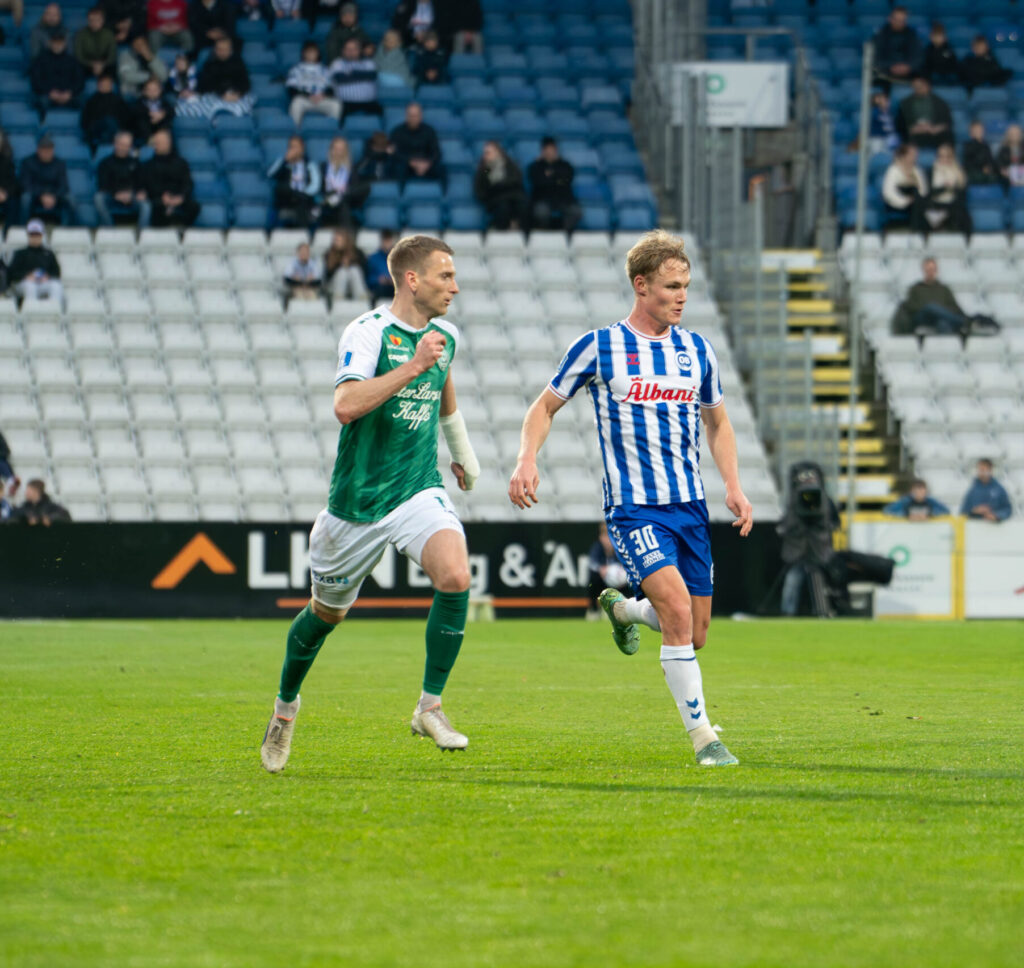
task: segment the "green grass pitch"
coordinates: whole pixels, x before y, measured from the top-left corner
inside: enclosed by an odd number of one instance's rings
[[[569,619],[472,624],[444,700],[451,719],[471,737],[468,752],[446,755],[408,731],[422,667],[422,622],[354,619],[328,641],[307,682],[291,762],[280,776],[261,771],[258,750],[276,684],[288,621],[0,623],[5,728],[0,779],[0,965],[18,968],[406,966],[451,968],[597,966],[902,966],[1018,966],[1024,962],[1024,667],[1021,623],[715,622],[701,659],[709,708],[740,768],[698,769],[659,669],[656,635],[646,632],[637,657],[617,653],[605,626]]]

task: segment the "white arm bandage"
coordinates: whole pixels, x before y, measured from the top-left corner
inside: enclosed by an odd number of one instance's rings
[[[440,417],[440,426],[444,434],[447,445],[455,463],[461,465],[465,474],[465,484],[467,491],[472,488],[479,476],[480,466],[469,439],[464,419],[457,409],[452,414]]]

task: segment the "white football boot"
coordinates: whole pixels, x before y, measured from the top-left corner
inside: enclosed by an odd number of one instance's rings
[[[411,722],[412,734],[433,739],[438,747],[443,750],[458,750],[465,749],[468,745],[468,738],[454,729],[441,708],[440,702],[422,712],[417,708],[414,712]]]
[[[290,752],[290,748],[300,701],[297,695],[291,717],[286,717],[279,714],[279,700],[275,700],[275,711],[268,724],[261,748],[261,761],[264,768],[271,773],[279,772],[285,768]]]

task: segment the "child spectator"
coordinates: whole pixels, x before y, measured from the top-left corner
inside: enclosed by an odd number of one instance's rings
[[[129,110],[123,99],[114,89],[114,79],[112,70],[108,69],[97,78],[97,89],[86,101],[80,116],[80,126],[84,137],[93,153],[100,144],[109,144],[116,132],[124,128],[128,122]]]
[[[425,33],[421,43],[413,48],[412,57],[414,68],[414,76],[418,84],[442,84],[447,82],[447,59],[445,53],[441,50],[438,34],[432,30]]]
[[[990,459],[982,458],[977,461],[976,475],[963,499],[959,513],[972,518],[996,522],[1004,521],[1011,516],[1012,508],[1006,489],[993,477],[993,463]]]
[[[358,180],[353,169],[349,145],[344,137],[335,137],[330,144],[323,169],[323,202],[320,215],[320,224],[327,226],[351,226],[354,221],[352,209],[361,206],[369,190],[369,186]]]
[[[967,177],[955,156],[954,146],[950,143],[945,143],[938,148],[936,159],[932,169],[930,191],[927,202],[926,217],[932,229],[969,234],[972,228],[971,218],[966,204]]]
[[[489,228],[498,230],[521,230],[525,224],[526,198],[521,170],[497,141],[489,140],[484,145],[474,179],[474,195],[489,215]]]
[[[302,47],[300,62],[291,68],[286,78],[286,89],[291,99],[289,109],[289,114],[296,126],[300,125],[303,117],[309,111],[325,115],[340,121],[342,112],[341,102],[332,95],[330,76],[322,61],[319,47],[315,41],[307,40]]]
[[[367,283],[373,304],[378,304],[394,298],[395,293],[393,281],[389,271],[387,262],[389,254],[395,243],[397,233],[389,229],[382,229],[380,235],[379,248],[368,257],[367,264]]]
[[[913,232],[925,232],[927,228],[924,212],[924,204],[927,197],[927,184],[923,173],[917,165],[917,150],[912,144],[899,145],[883,178],[882,194],[887,216],[887,222],[907,224]]]
[[[324,278],[331,296],[341,299],[367,300],[369,295],[366,283],[367,260],[365,255],[357,246],[351,230],[338,228],[333,234],[332,241],[324,256]]]
[[[891,106],[889,95],[882,91],[877,91],[872,96],[872,106],[869,131],[869,150],[872,155],[893,151],[899,145],[899,138],[896,128],[896,121]]]
[[[145,84],[141,96],[131,105],[129,126],[134,136],[136,144],[141,145],[148,143],[156,131],[171,129],[175,113],[175,107],[169,96],[165,95],[160,81],[152,76]]]
[[[925,47],[922,73],[927,76],[932,84],[958,84],[960,80],[960,63],[948,39],[944,25],[937,21],[932,23],[929,44]]]
[[[48,527],[52,524],[69,522],[71,517],[68,511],[52,499],[46,492],[44,482],[38,478],[27,482],[25,492],[25,502],[12,512],[8,524],[21,524]]]
[[[361,51],[365,51],[366,47],[373,42],[369,36],[358,22],[358,8],[355,3],[347,2],[340,5],[337,22],[332,26],[325,43],[326,60],[329,64],[341,56],[346,42],[351,39],[357,40]]]
[[[904,517],[913,521],[925,520],[932,517],[948,515],[950,512],[948,507],[928,495],[927,483],[922,479],[918,478],[911,482],[909,493],[898,500],[884,507],[883,515]]]
[[[986,86],[996,87],[1003,86],[1011,79],[1012,72],[1002,67],[991,50],[987,38],[982,34],[977,34],[971,42],[971,53],[965,56],[961,65],[963,82],[969,93],[977,87]]]
[[[297,246],[296,255],[289,266],[284,276],[285,292],[285,306],[293,298],[309,300],[318,298],[322,292],[323,270],[321,260],[311,255],[309,243],[303,242]]]
[[[315,221],[319,213],[316,203],[321,189],[321,175],[317,162],[307,160],[304,140],[299,135],[293,135],[288,142],[285,154],[271,165],[267,175],[273,184],[273,207],[276,224],[289,227],[307,227]]]
[[[999,171],[1005,183],[1011,186],[1024,186],[1024,134],[1020,125],[1011,124],[1007,128],[997,153],[996,160]]]
[[[51,300],[60,304],[63,299],[63,291],[60,279],[61,272],[57,258],[51,250],[44,245],[44,223],[38,219],[31,219],[26,226],[28,245],[14,253],[9,270],[9,279],[19,297],[25,300]]]
[[[178,101],[187,100],[198,96],[198,71],[196,65],[190,61],[186,53],[178,53],[175,58],[172,67],[169,72],[165,88],[167,93],[175,97]]]
[[[980,121],[975,121],[970,124],[969,131],[970,137],[963,147],[963,164],[968,184],[995,184],[1001,181],[1000,174],[991,148],[985,139],[985,127]]]
[[[179,48],[186,53],[193,51],[194,39],[189,29],[188,14],[188,6],[185,0],[147,0],[147,27],[150,48],[156,53],[165,43]]]
[[[396,84],[400,83],[408,87],[412,87],[414,82],[405,52],[402,46],[401,34],[396,29],[390,29],[385,32],[375,57],[380,83]]]
[[[73,43],[74,55],[88,76],[97,77],[105,70],[114,66],[117,47],[113,32],[105,26],[105,17],[102,9],[95,7],[87,11],[87,24],[76,32]]]
[[[341,57],[332,62],[329,69],[332,82],[336,95],[343,104],[343,117],[356,113],[382,115],[382,108],[377,99],[377,69],[375,61],[362,53],[360,42],[353,37],[344,43]]]

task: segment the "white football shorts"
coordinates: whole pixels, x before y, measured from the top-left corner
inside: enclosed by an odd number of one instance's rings
[[[442,530],[453,530],[464,535],[464,529],[444,488],[436,486],[417,493],[376,523],[357,523],[339,519],[324,509],[318,514],[310,535],[310,564],[313,598],[330,608],[348,608],[357,599],[362,583],[377,565],[390,543],[419,565],[424,546],[430,537]]]

